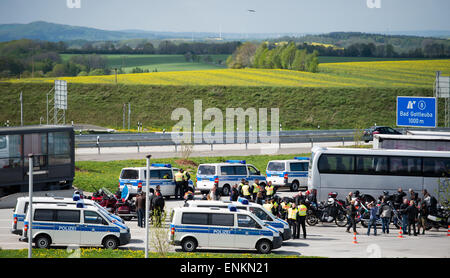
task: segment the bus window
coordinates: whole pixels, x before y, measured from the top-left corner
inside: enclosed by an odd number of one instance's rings
[[[356,163],[356,170],[357,174],[383,174],[387,173],[388,167],[387,161],[388,161],[387,157],[379,156],[357,156]]]
[[[407,157],[390,157],[390,173],[396,175],[422,175],[422,163],[421,158]]]
[[[424,176],[433,177],[445,177],[449,175],[450,167],[450,159],[448,158],[423,158],[423,167]]]
[[[333,155],[323,154],[319,159],[319,171],[322,173],[353,173],[354,171],[354,156],[346,155]]]

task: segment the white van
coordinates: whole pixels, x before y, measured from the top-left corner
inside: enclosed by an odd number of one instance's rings
[[[26,214],[28,209],[29,203],[29,197],[19,197],[17,199],[16,206],[13,213],[13,217],[11,233],[15,234],[22,235],[22,230],[24,226],[24,222]],[[77,204],[78,199],[71,198],[57,197],[33,197],[33,205],[38,204]],[[111,218],[124,224],[124,220],[118,216],[110,213],[104,207],[100,206],[97,202],[87,199],[83,199],[86,206],[92,206],[97,208],[107,215]]]
[[[175,196],[175,187],[174,174],[180,170],[176,168],[172,168],[171,164],[151,164],[150,171],[150,188],[155,189],[158,184],[160,186],[161,194],[166,197]],[[123,168],[120,175],[119,180],[119,188],[122,192],[123,187],[127,185],[130,195],[136,195],[139,189],[146,185],[146,177],[147,167],[132,167],[130,168]],[[189,180],[189,186],[193,193],[195,189],[192,180]]]
[[[94,246],[103,245],[105,248],[114,249],[121,245],[128,244],[131,238],[130,229],[126,226],[111,218],[96,207],[84,206],[82,201],[75,204],[39,204],[33,205],[32,239],[37,248],[48,248],[52,245],[61,245],[66,246],[70,245],[85,246]],[[30,213],[29,210],[25,219],[25,223],[20,241],[28,242],[28,229]]]
[[[251,186],[255,179],[259,179],[259,185],[266,186],[266,179],[256,167],[250,164],[247,164],[245,160],[228,160],[224,163],[219,163],[199,164],[196,177],[197,179],[196,186],[203,194],[207,193],[214,187],[215,183],[220,190],[221,188],[222,195],[227,196],[230,194],[232,186],[240,183],[242,179],[246,179]]]
[[[297,190],[306,191],[308,187],[307,183],[308,177],[309,157],[295,157],[294,159],[288,160],[275,160],[269,161],[266,169],[267,181],[271,181],[275,187],[289,187],[291,191],[299,191]]]
[[[175,208],[172,214],[169,235],[169,241],[171,244],[181,246],[184,252],[193,252],[198,247],[227,248],[250,249],[256,249],[258,252],[266,254],[282,246],[282,240],[278,231],[261,221],[251,213],[245,210],[239,210],[232,206],[227,209],[187,207]]]
[[[212,207],[219,208],[228,208],[229,205],[235,206],[238,209],[242,210],[246,210],[254,214],[258,218],[265,223],[268,224],[279,232],[282,237],[283,241],[286,240],[291,239],[292,235],[292,232],[287,222],[283,220],[278,218],[271,213],[262,206],[258,204],[250,202],[244,198],[239,198],[238,202],[224,201],[197,200],[192,200],[185,202],[185,207],[189,207],[208,208]]]

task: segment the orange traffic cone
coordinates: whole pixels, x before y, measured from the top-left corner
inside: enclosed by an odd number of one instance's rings
[[[356,237],[356,233],[355,231],[353,239],[353,243],[356,244],[358,243]]]
[[[405,238],[403,236],[402,227],[401,229],[400,227],[399,232],[398,238]]]
[[[450,236],[450,225],[448,225],[448,231],[447,236]]]

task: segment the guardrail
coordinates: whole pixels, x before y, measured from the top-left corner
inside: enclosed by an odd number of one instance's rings
[[[311,143],[311,146],[318,142],[344,142],[355,141],[356,129],[346,129],[344,130],[308,130],[280,131],[279,134],[267,132],[267,134],[253,132],[228,132],[211,134],[211,135],[200,133],[179,133],[186,136],[190,136],[194,145],[210,145],[212,151],[214,145],[233,144],[246,144],[244,145],[263,143],[277,142],[281,149],[281,144],[294,143]],[[172,133],[136,133],[114,134],[101,134],[75,135],[75,144],[76,148],[98,148],[100,153],[100,147],[136,147],[138,152],[140,147],[147,146],[175,146],[175,150],[181,146],[172,139]],[[435,129],[415,129],[413,130],[442,131],[450,131],[448,128],[439,128]],[[279,140],[274,140],[270,141],[271,136],[277,136]],[[405,133],[407,129],[403,128],[398,130]]]

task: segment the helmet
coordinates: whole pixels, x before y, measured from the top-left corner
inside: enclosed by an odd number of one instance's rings
[[[383,191],[383,195],[389,195],[389,191],[385,191],[387,190]]]

